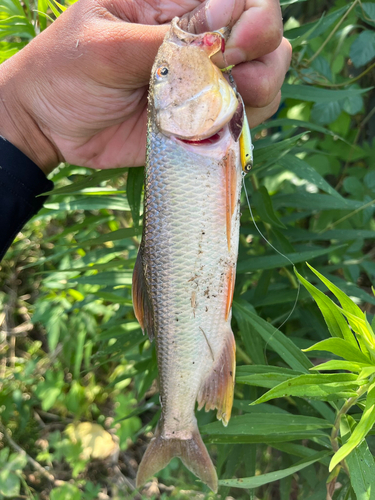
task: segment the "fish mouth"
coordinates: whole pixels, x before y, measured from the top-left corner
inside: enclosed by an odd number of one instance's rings
[[[202,146],[211,144],[215,144],[220,141],[224,134],[224,127],[212,135],[211,136],[200,139],[188,140],[190,139],[175,138],[179,141],[189,145],[198,146]]]
[[[228,124],[226,124],[218,130],[212,132],[215,132],[208,137],[196,138],[183,138],[174,136],[170,136],[172,140],[176,142],[181,147],[186,151],[203,156],[212,157],[212,155],[219,155],[224,154],[233,142],[233,139],[230,132]]]

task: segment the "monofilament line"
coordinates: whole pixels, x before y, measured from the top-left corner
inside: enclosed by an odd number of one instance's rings
[[[242,176],[242,182],[247,202],[251,217],[253,223],[255,227],[260,235],[273,250],[281,256],[285,258],[293,267],[295,269],[294,263],[284,254],[275,247],[264,235],[259,228],[254,218],[249,198],[245,182],[245,174],[243,171]],[[294,312],[295,308],[296,308],[300,293],[300,282],[298,281],[297,293],[294,304],[291,311],[287,317],[281,325],[276,330],[280,330],[283,325],[288,321]]]

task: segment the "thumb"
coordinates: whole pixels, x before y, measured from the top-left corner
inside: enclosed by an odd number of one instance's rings
[[[119,63],[123,68],[125,74],[129,77],[133,77],[140,83],[148,84],[152,67],[158,50],[164,39],[165,35],[169,29],[169,25],[147,25],[127,23],[122,22],[119,26],[117,41],[117,52],[120,59]]]
[[[211,31],[219,29],[223,27],[232,27],[241,15],[245,8],[245,0],[206,0],[195,9],[181,17],[179,24],[182,29],[191,33],[202,33],[206,31]]]

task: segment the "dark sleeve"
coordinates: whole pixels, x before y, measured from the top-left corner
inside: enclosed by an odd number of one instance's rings
[[[47,198],[48,197],[36,197],[40,194],[49,191],[53,188],[53,183],[47,179],[41,169],[17,148],[0,136],[0,261],[18,233],[30,218],[38,212]]]

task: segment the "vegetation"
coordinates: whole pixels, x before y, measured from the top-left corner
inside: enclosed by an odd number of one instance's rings
[[[294,55],[283,91],[283,102],[277,116],[255,129],[255,168],[245,180],[256,223],[268,240],[294,263],[295,269],[258,234],[244,197],[233,325],[236,337],[238,368],[233,417],[227,429],[215,420],[214,412],[197,414],[202,435],[216,461],[221,487],[217,498],[273,500],[306,499],[365,500],[375,498],[374,430],[375,414],[375,335],[371,323],[375,301],[370,285],[374,278],[375,112],[373,95],[375,56],[375,3],[345,0],[306,2],[295,0],[282,0],[286,35],[293,45]],[[68,500],[142,498],[134,489],[135,471],[160,412],[156,381],[157,370],[154,346],[143,336],[134,317],[131,301],[131,278],[141,231],[142,168],[98,172],[64,163],[51,175],[56,187],[44,208],[21,232],[0,266],[0,498]],[[0,0],[0,63],[18,51],[65,8],[53,0]],[[184,499],[216,497],[175,459],[148,487],[147,497]],[[298,282],[302,284],[295,309]]]

